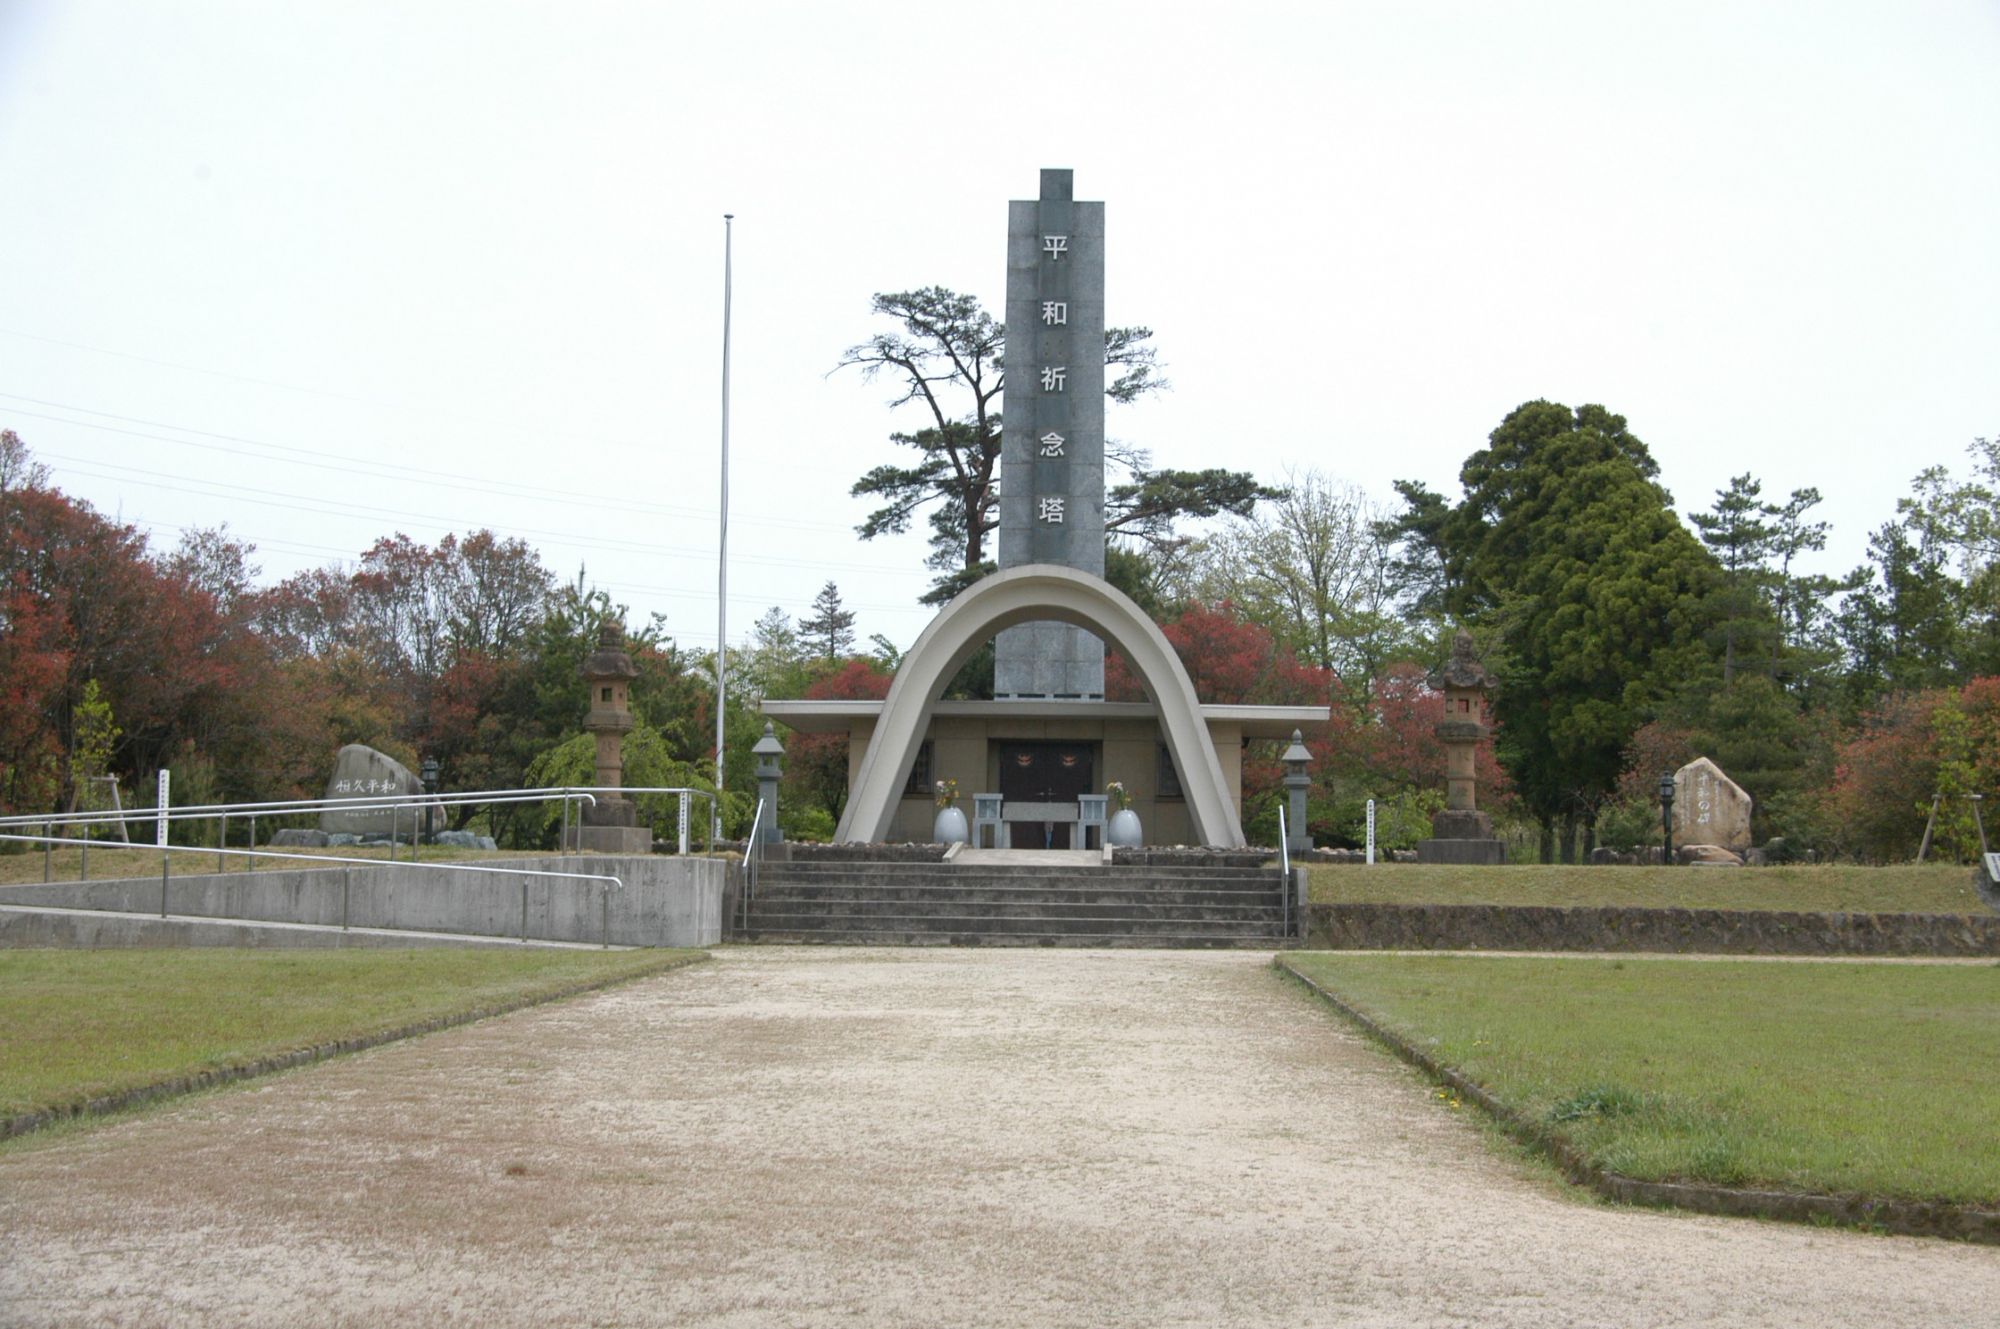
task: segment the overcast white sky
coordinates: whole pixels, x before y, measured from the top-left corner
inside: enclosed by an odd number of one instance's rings
[[[1109,416],[1108,430],[1175,466],[1316,467],[1391,500],[1390,480],[1409,476],[1455,495],[1457,467],[1511,407],[1538,396],[1617,409],[1652,448],[1683,513],[1746,469],[1774,496],[1817,484],[1836,533],[1827,568],[1851,567],[1914,474],[2000,426],[2000,5],[1989,3],[1674,3],[797,4],[199,3],[0,0],[0,412],[72,492],[173,544],[184,528],[222,523],[258,544],[266,581],[344,557],[397,529],[425,542],[484,526],[532,540],[559,574],[588,573],[691,646],[714,642],[723,218],[736,219],[730,637],[773,603],[797,616],[831,576],[870,631],[909,645],[925,622],[920,537],[860,544],[851,480],[891,454],[885,388],[826,371],[871,330],[870,293],[940,283],[1002,305],[1006,200],[1034,196],[1040,166],[1074,167],[1079,197],[1106,201],[1109,318],[1154,326],[1175,390]]]

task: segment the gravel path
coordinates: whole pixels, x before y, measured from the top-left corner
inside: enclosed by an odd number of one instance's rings
[[[1523,1325],[2000,1325],[2000,1254],[1988,1248],[1610,1208],[1575,1197],[1431,1097],[1419,1079],[1357,1036],[1254,953],[727,949],[708,965],[340,1060],[0,1156],[0,1324],[263,1325]]]

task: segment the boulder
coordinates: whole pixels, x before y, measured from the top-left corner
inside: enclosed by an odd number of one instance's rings
[[[326,799],[380,800],[388,798],[418,796],[424,793],[420,779],[396,760],[366,745],[351,744],[340,749],[325,795]],[[416,811],[414,821],[411,807],[343,810],[335,806],[322,810],[319,829],[328,834],[346,834],[387,839],[394,830],[398,838],[411,837],[420,826],[422,811]]]
[[[490,837],[482,837],[472,832],[463,830],[445,830],[437,833],[431,841],[435,844],[459,848],[474,849],[483,847],[480,842],[484,838],[490,842]]]
[[[1701,756],[1675,772],[1675,798],[1673,808],[1674,841],[1717,846],[1739,853],[1751,846],[1752,798],[1711,760]]]
[[[275,848],[304,847],[323,848],[329,846],[329,837],[326,832],[319,830],[288,828],[277,831],[269,841],[270,846]]]
[[[1719,845],[1707,844],[1689,844],[1678,847],[1677,860],[1683,865],[1706,866],[1743,866],[1743,859],[1733,852]]]

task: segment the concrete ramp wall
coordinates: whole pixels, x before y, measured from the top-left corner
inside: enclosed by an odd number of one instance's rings
[[[718,858],[569,855],[482,862],[481,867],[616,875],[625,887],[603,892],[600,882],[440,870],[430,865],[406,863],[177,876],[167,881],[164,912],[172,916],[391,929],[634,946],[707,946],[721,941],[724,893],[731,864]],[[157,877],[0,887],[0,904],[161,914],[163,885]]]

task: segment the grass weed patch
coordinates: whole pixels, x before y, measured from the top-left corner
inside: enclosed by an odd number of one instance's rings
[[[369,1037],[431,1019],[528,1000],[595,982],[671,969],[701,952],[666,950],[619,951],[395,949],[324,951],[268,951],[220,949],[0,950],[0,1117],[53,1108],[343,1039]]]
[[[1291,957],[1300,971],[1476,1084],[1528,1121],[1542,1124],[1607,1169],[1635,1178],[1988,1205],[2000,1203],[2000,1152],[1992,1141],[2000,1107],[2000,966],[1976,965],[1380,956],[1317,953]]]

